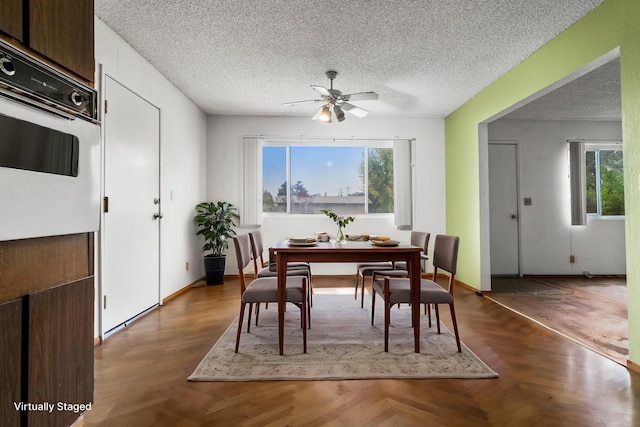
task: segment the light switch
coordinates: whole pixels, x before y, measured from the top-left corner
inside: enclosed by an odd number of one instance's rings
[[[531,206],[532,204],[532,198],[524,198],[524,205],[527,206]]]

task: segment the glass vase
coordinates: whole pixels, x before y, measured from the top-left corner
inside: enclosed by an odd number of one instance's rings
[[[337,246],[344,246],[346,243],[346,239],[343,228],[342,227],[338,227],[338,230],[336,238],[336,242]]]

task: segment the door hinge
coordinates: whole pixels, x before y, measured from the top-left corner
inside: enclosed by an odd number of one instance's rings
[[[109,197],[107,196],[106,195],[103,199],[103,212],[106,213],[109,211]]]
[[[107,114],[108,110],[108,102],[106,99],[104,102],[104,114]]]
[[[106,309],[107,307],[107,297],[105,294],[103,297],[103,309]]]

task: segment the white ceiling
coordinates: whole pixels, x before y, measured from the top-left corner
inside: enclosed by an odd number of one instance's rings
[[[620,68],[620,62],[619,57],[570,82],[502,117],[502,119],[525,120],[583,120],[606,121],[621,121]]]
[[[370,111],[370,116],[443,118],[602,2],[603,0],[288,0],[200,0],[180,1],[158,0],[95,0],[95,14],[142,55],[187,96],[209,114],[230,115],[313,115],[318,105],[282,106],[283,102],[317,98],[309,84],[330,85],[323,73],[331,69],[340,72],[333,86],[345,93],[376,91],[381,98],[377,101],[360,101],[355,104]]]

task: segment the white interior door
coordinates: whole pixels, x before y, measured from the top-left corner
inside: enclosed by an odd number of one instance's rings
[[[105,76],[104,96],[108,104],[104,117],[104,194],[108,199],[108,210],[103,214],[102,241],[102,273],[101,330],[103,334],[159,303],[159,246],[160,220],[153,214],[160,213],[159,196],[159,176],[160,110],[109,76]]]
[[[490,247],[491,275],[520,275],[519,236],[518,183],[517,154],[517,145],[513,143],[489,143],[488,147],[489,155],[489,189],[490,211]]]

